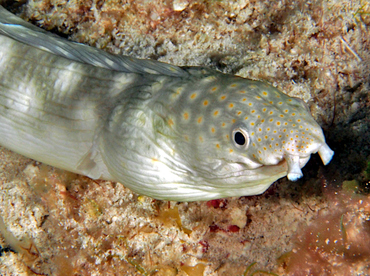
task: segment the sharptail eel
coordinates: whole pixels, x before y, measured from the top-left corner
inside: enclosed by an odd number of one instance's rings
[[[22,20],[0,7],[0,145],[30,158],[95,179],[118,181],[137,193],[160,199],[183,201],[207,200],[225,197],[261,194],[276,180],[287,175],[288,179],[294,181],[302,176],[301,168],[306,164],[312,154],[318,152],[324,164],[329,163],[334,153],[327,145],[321,128],[315,121],[302,100],[287,96],[269,84],[222,73],[202,67],[179,67],[151,60],[144,60],[118,55],[114,55],[98,49],[69,41],[49,33]]]

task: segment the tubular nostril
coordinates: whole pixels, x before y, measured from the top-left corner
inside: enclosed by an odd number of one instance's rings
[[[286,154],[285,159],[287,162],[288,167],[288,171],[287,178],[291,181],[295,181],[299,179],[303,176],[303,174],[300,167],[299,156],[295,155],[287,155]]]
[[[333,151],[329,148],[327,144],[325,144],[319,148],[318,152],[321,159],[324,165],[327,165],[331,160],[334,154],[334,151]]]

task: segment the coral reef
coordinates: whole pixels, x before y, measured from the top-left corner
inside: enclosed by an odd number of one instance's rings
[[[369,238],[369,206],[368,189],[370,161],[370,92],[370,47],[369,43],[370,7],[366,1],[305,1],[301,0],[289,1],[194,1],[190,0],[156,1],[29,0],[25,5],[20,1],[2,1],[8,8],[41,27],[74,40],[113,52],[154,59],[179,65],[201,65],[246,77],[268,81],[290,95],[304,99],[314,116],[323,127],[329,144],[335,151],[334,159],[328,167],[323,168],[314,156],[304,170],[304,179],[294,183],[281,179],[261,196],[222,199],[208,202],[179,203],[159,201],[132,193],[121,184],[92,180],[40,164],[4,149],[0,150],[0,215],[4,222],[1,226],[0,246],[12,250],[1,250],[0,271],[2,275],[165,275],[249,275],[259,271],[262,276],[271,271],[279,275],[369,275],[369,252],[363,241]]]

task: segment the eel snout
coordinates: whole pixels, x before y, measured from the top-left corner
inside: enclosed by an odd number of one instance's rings
[[[305,164],[308,160],[310,156],[305,157],[301,157],[298,155],[286,155],[285,157],[286,163],[287,161],[288,169],[287,178],[291,181],[295,181],[299,179],[303,176],[301,169]],[[331,160],[335,152],[331,150],[327,144],[323,144],[318,150],[319,155],[324,165],[327,165]],[[303,166],[302,164],[303,161]]]

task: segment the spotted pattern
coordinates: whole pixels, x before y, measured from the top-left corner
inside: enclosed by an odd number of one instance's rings
[[[171,108],[180,111],[175,124],[184,142],[192,141],[193,149],[187,149],[195,154],[206,152],[211,152],[216,148],[223,159],[235,155],[241,155],[253,162],[265,165],[275,164],[283,160],[286,155],[308,156],[313,152],[317,151],[319,144],[324,142],[322,131],[303,104],[301,100],[289,97],[270,85],[256,81],[248,80],[235,77],[225,79],[223,74],[215,78],[206,77],[198,83],[204,84],[204,88],[197,85],[183,87],[181,95],[177,97]],[[248,148],[244,149],[237,148],[231,134],[233,130],[238,127],[243,128],[247,134],[250,141]],[[176,88],[175,94],[179,95],[180,88]]]

